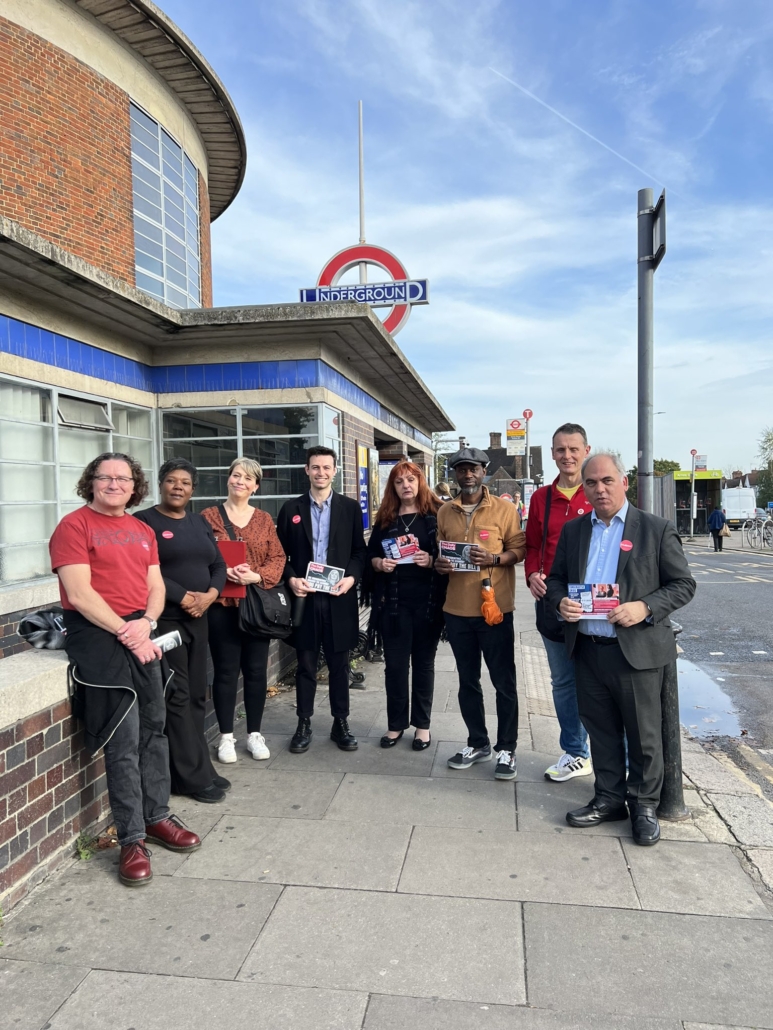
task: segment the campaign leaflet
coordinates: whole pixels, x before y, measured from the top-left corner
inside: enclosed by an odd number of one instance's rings
[[[452,562],[454,572],[464,572],[469,571],[480,572],[480,566],[473,564],[471,560],[471,550],[474,544],[445,541],[439,541],[440,556],[448,559]]]
[[[568,586],[568,596],[570,600],[581,602],[584,611],[579,620],[587,620],[605,618],[608,613],[620,605],[619,584],[570,584]]]
[[[413,555],[417,553],[420,549],[418,538],[412,534],[407,534],[391,538],[386,538],[382,541],[382,545],[384,552],[386,558],[394,560],[399,564],[408,564],[413,563]]]
[[[305,578],[309,584],[315,591],[322,592],[331,592],[343,578],[345,573],[344,569],[313,562],[309,562]]]

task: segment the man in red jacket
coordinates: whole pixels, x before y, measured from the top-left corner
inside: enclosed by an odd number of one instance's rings
[[[551,485],[540,488],[532,496],[526,530],[525,573],[527,584],[538,606],[546,591],[545,581],[550,572],[561,530],[567,522],[592,510],[582,487],[582,463],[590,451],[585,430],[579,424],[567,423],[558,428],[553,436],[552,454],[560,473]],[[558,761],[546,770],[544,778],[557,782],[593,774],[587,733],[579,717],[576,691],[574,661],[567,656],[560,625],[553,619],[555,633],[543,637],[549,663],[554,703],[560,728],[560,746],[563,752]],[[545,514],[549,502],[549,512],[545,534]]]

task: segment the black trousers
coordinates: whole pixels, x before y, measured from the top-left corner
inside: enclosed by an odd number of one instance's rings
[[[208,614],[198,619],[159,619],[158,630],[160,634],[178,630],[183,645],[166,653],[166,658],[174,675],[166,698],[166,733],[168,740],[172,792],[176,794],[191,794],[203,790],[212,784],[215,774],[204,732],[207,685]]]
[[[628,663],[616,641],[608,645],[601,645],[578,633],[574,656],[580,718],[589,734],[596,784],[596,795],[620,805],[626,798],[654,804],[659,802],[663,779],[663,762],[661,716],[661,695],[663,667],[637,671]],[[626,738],[628,757],[628,779],[626,785]]]
[[[713,530],[712,528],[711,533],[713,540],[715,553],[717,551],[722,551],[723,547],[723,538],[720,534],[720,530]]]
[[[381,630],[384,649],[388,730],[401,731],[412,725],[419,729],[428,729],[430,724],[434,687],[434,662],[442,626],[441,624],[432,625],[426,620],[427,599],[423,598],[416,604],[399,604],[397,614],[385,613],[382,619]]]
[[[318,593],[306,597],[306,605],[313,605],[315,636],[315,650],[297,650],[296,691],[297,714],[300,719],[313,717],[317,680],[317,665],[320,647],[324,655],[328,670],[330,707],[333,717],[347,719],[349,715],[349,651],[334,651],[330,603],[330,598],[324,594]]]
[[[214,603],[208,611],[209,629],[209,644],[214,665],[213,700],[221,734],[233,733],[238,681],[240,670],[243,677],[244,701],[248,733],[260,731],[267,693],[267,668],[270,639],[257,637],[241,632],[238,622],[238,608]]]
[[[464,617],[446,613],[445,618],[448,638],[456,660],[459,679],[459,701],[462,716],[468,729],[468,746],[478,748],[490,743],[486,725],[483,693],[480,680],[482,655],[488,669],[496,694],[497,716],[498,721],[496,750],[514,751],[517,742],[518,724],[518,704],[514,652],[514,635],[513,612],[504,614],[503,623],[493,626],[487,625],[483,617]]]

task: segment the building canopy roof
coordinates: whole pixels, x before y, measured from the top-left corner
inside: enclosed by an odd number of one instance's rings
[[[88,12],[141,56],[167,84],[188,110],[200,133],[207,153],[208,165],[208,185],[211,219],[217,218],[230,204],[240,189],[246,169],[246,143],[241,123],[232,100],[219,78],[204,57],[168,16],[149,0],[75,0],[78,6]]]
[[[416,428],[427,434],[452,430],[454,425],[370,307],[354,302],[319,304],[293,304],[176,310],[100,270],[8,219],[0,217],[0,284],[38,304],[43,297],[56,308],[143,346],[163,347],[168,360],[170,348],[210,347],[215,361],[219,344],[254,346],[258,360],[260,345],[280,344],[327,348],[336,358],[340,371],[351,370],[352,376]]]

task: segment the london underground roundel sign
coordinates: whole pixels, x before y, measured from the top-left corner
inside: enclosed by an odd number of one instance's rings
[[[300,289],[300,302],[305,303],[316,303],[350,301],[369,304],[373,307],[392,307],[383,323],[386,330],[394,335],[403,327],[408,318],[413,305],[429,303],[429,280],[411,280],[405,268],[395,255],[383,248],[365,243],[345,248],[332,257],[320,272],[315,289]],[[344,274],[360,264],[375,266],[391,277],[391,281],[338,285]]]

